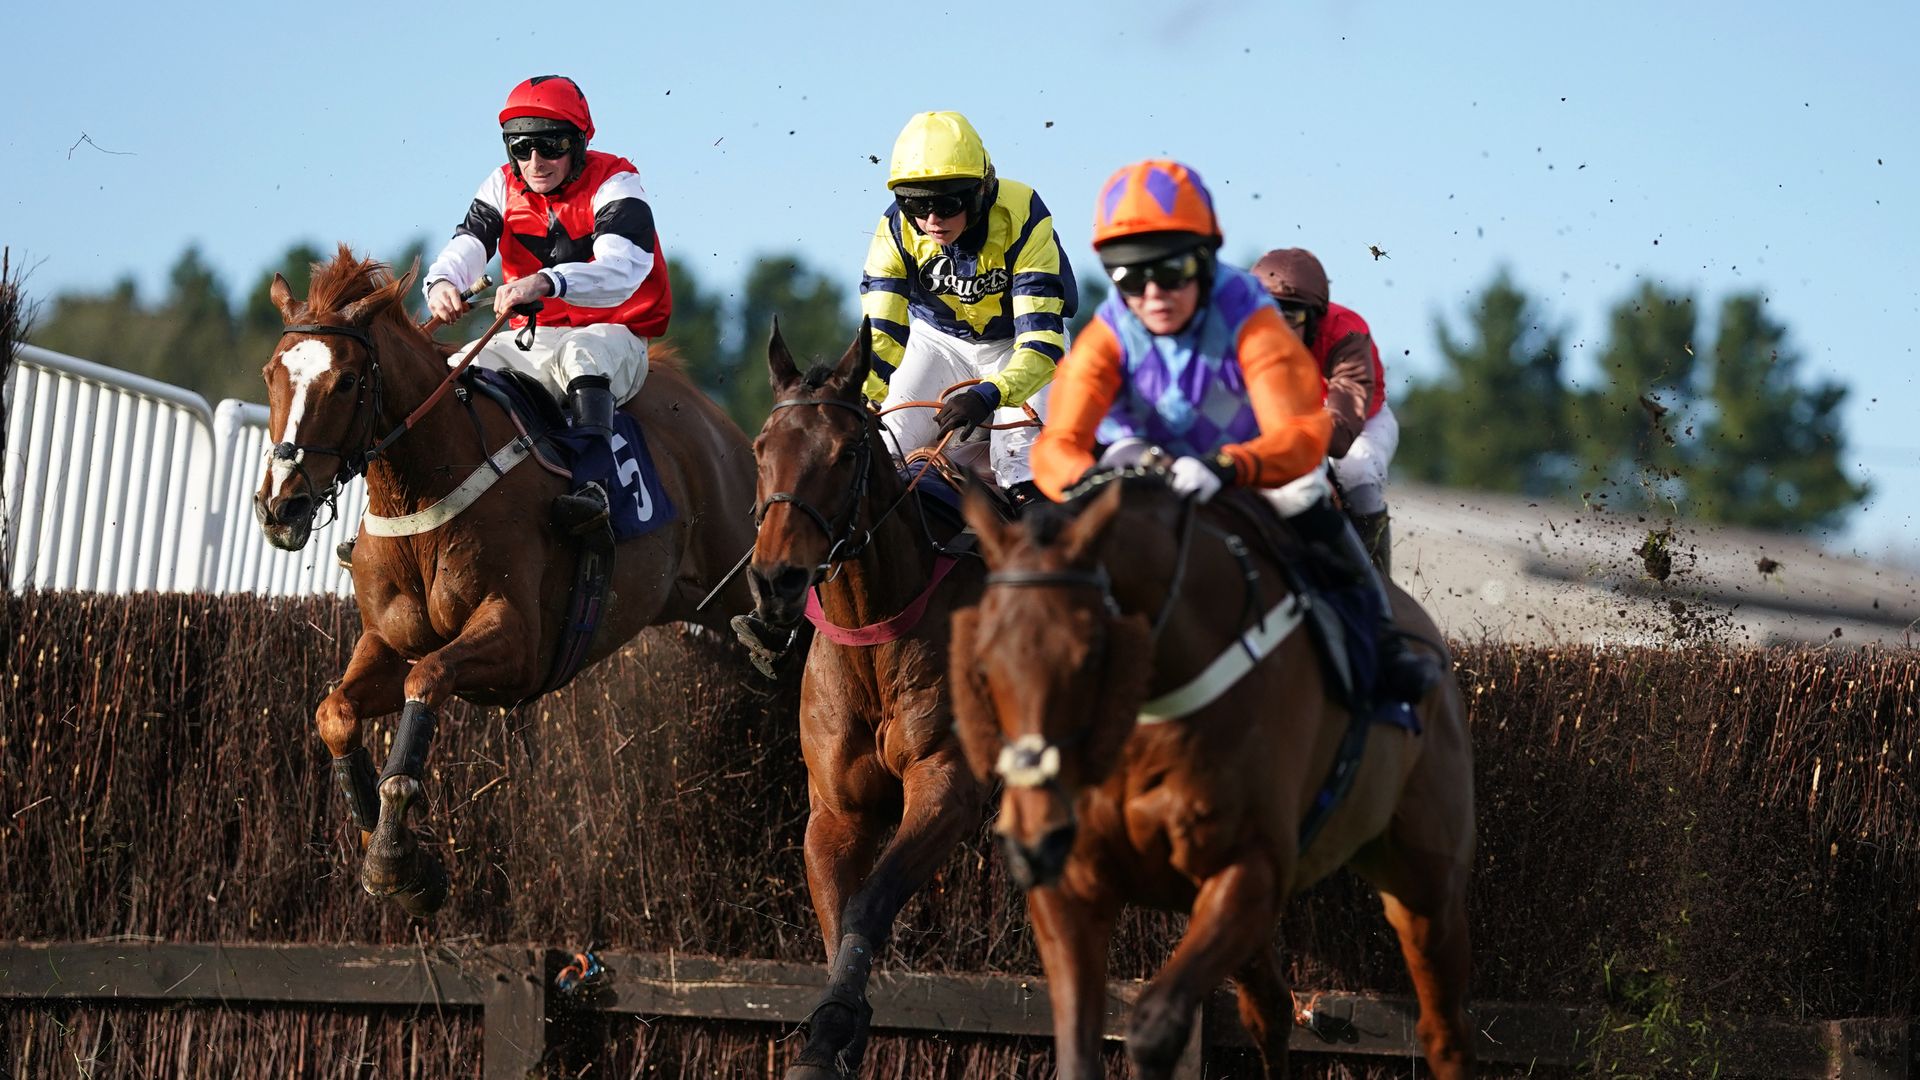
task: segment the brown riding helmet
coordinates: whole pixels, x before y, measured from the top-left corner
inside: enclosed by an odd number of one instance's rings
[[[1314,310],[1325,311],[1330,299],[1329,281],[1321,262],[1309,251],[1300,247],[1270,250],[1254,264],[1251,271],[1274,298],[1301,301]]]

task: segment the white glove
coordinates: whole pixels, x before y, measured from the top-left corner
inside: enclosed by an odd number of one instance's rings
[[[1184,456],[1175,460],[1171,466],[1169,485],[1176,493],[1191,497],[1198,503],[1205,503],[1222,489],[1223,483],[1212,466],[1195,457]]]

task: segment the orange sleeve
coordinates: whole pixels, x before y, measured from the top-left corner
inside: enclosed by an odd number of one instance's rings
[[[1273,307],[1261,306],[1242,326],[1238,342],[1238,357],[1261,433],[1252,439],[1222,448],[1235,462],[1240,485],[1267,488],[1281,486],[1320,466],[1327,454],[1332,431],[1332,420],[1322,404],[1322,375],[1315,359]]]
[[[1095,318],[1076,336],[1066,357],[1059,363],[1050,392],[1047,421],[1031,450],[1030,461],[1036,485],[1050,498],[1059,501],[1063,493],[1095,463],[1093,453],[1098,427],[1117,397],[1122,381],[1120,344],[1104,320]]]

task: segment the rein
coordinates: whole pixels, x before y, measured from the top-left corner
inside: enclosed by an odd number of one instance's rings
[[[984,423],[976,426],[988,430],[1004,430],[1028,427],[1042,427],[1043,423],[1030,403],[1023,402],[1020,407],[1026,415],[1026,420],[1001,423]],[[893,405],[878,411],[876,415],[883,416],[908,408],[940,408],[945,404],[944,400],[912,400]],[[950,385],[942,394],[943,398],[957,390],[983,383],[982,379],[969,379]]]

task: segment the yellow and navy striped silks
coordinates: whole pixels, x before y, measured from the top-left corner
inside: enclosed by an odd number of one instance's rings
[[[874,327],[875,370],[865,389],[874,400],[884,399],[887,381],[903,357],[911,320],[919,320],[968,342],[1014,340],[1015,350],[1004,370],[984,380],[998,389],[1001,407],[1019,406],[1048,383],[1065,349],[1065,324],[1078,310],[1077,288],[1070,263],[1054,233],[1052,217],[1039,196],[1027,184],[997,179],[994,199],[982,225],[976,222],[954,244],[943,247],[925,236],[891,204],[878,224],[871,242],[861,284],[862,308]]]

